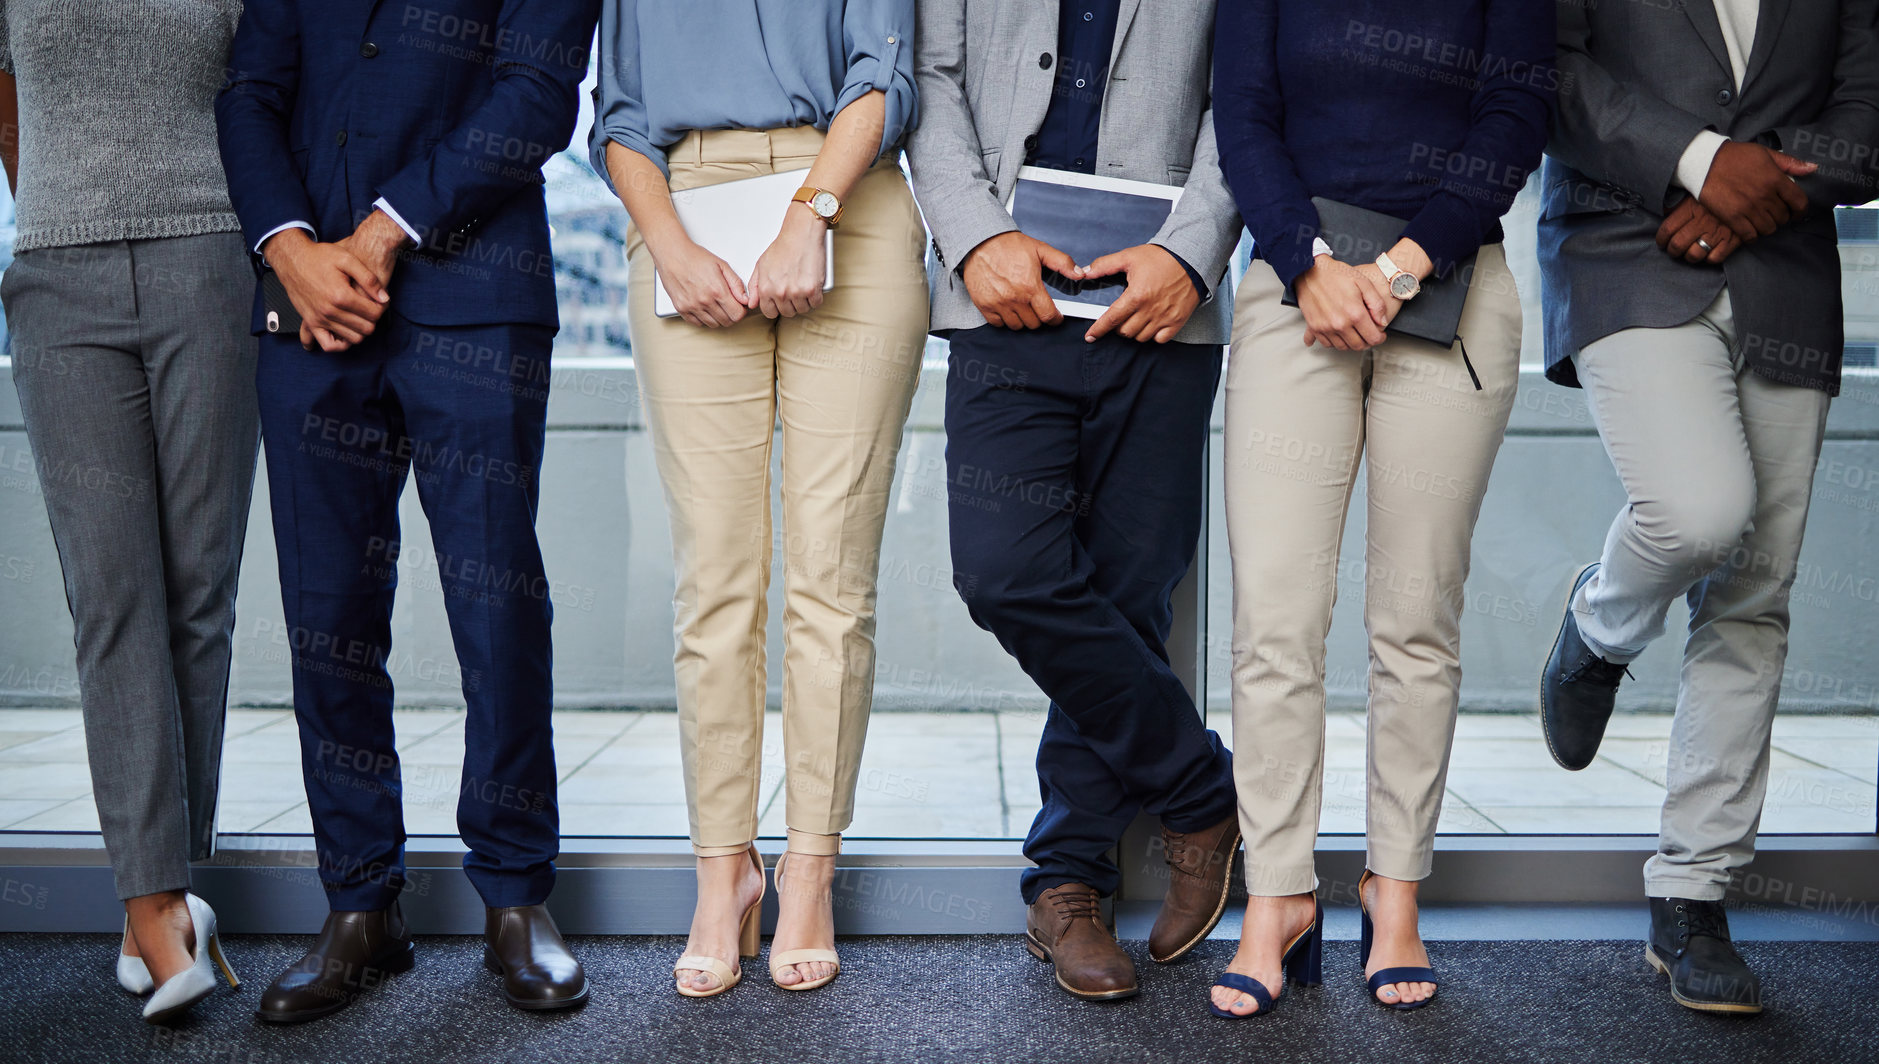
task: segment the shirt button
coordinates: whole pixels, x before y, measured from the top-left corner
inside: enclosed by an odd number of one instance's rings
[[[363,43],[360,47],[359,53],[363,58],[370,59],[376,57],[379,53],[378,46],[374,43],[369,41]]]
[[[1716,96],[1716,102],[1722,106],[1728,106],[1734,101],[1734,95],[1732,91],[1725,89],[1718,92]]]
[[[1086,11],[1083,15],[1083,20],[1086,22],[1092,21],[1094,16],[1092,12]]]
[[[1048,52],[1039,57],[1039,67],[1047,70],[1051,68],[1053,62],[1053,58]]]
[[[335,140],[337,145],[342,147],[347,143],[348,135],[346,131],[342,130],[337,133]]]
[[[1086,82],[1085,79],[1079,78],[1075,80],[1075,87],[1082,88],[1086,86]]]
[[[886,43],[890,44],[895,44],[897,41],[897,37],[892,35],[891,35],[886,38]]]
[[[1085,165],[1086,160],[1082,157],[1078,157],[1073,160],[1073,165],[1077,167],[1081,167]]]

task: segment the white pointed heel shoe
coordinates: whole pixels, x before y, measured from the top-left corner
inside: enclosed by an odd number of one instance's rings
[[[120,985],[129,993],[140,996],[150,993],[154,988],[154,984],[146,966],[140,957],[129,956],[122,950],[131,940],[127,916],[125,922],[123,940],[116,961],[116,976]]]
[[[148,1024],[168,1023],[211,994],[217,987],[215,968],[217,964],[232,987],[239,988],[239,981],[223,954],[218,935],[215,914],[208,904],[192,894],[186,894],[186,901],[192,921],[195,940],[194,963],[156,989],[143,1010],[143,1018]]]

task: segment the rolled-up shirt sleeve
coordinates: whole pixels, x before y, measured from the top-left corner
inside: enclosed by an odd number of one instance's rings
[[[666,153],[651,142],[648,116],[642,92],[637,8],[639,0],[613,0],[603,5],[599,31],[598,70],[594,96],[594,120],[590,143],[590,158],[593,167],[610,189],[612,184],[606,163],[607,145],[616,142],[651,159],[664,172],[669,172]]]
[[[848,59],[848,71],[834,110],[837,114],[848,105],[876,90],[886,93],[886,114],[881,147],[882,155],[898,147],[917,119],[918,102],[913,73],[913,52],[910,38],[915,18],[915,0],[849,0],[843,15],[844,42]]]

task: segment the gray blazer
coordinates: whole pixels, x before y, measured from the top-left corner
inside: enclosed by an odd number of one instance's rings
[[[934,240],[928,269],[932,292],[932,329],[937,332],[985,325],[955,267],[985,239],[1017,229],[1004,205],[1048,109],[1054,85],[1060,4],[1052,0],[918,0],[914,76],[921,100],[921,121],[906,144],[915,192]],[[1221,344],[1229,339],[1232,303],[1223,278],[1242,225],[1220,169],[1213,130],[1210,85],[1215,0],[1122,0],[1101,122],[1097,175],[1184,186],[1184,197],[1154,241],[1178,255],[1211,283],[1210,296],[1175,339],[1180,343]]]
[[[1628,327],[1671,327],[1693,320],[1728,285],[1742,355],[1756,372],[1785,383],[1838,392],[1844,333],[1834,205],[1868,202],[1879,188],[1879,0],[1763,0],[1742,90],[1738,94],[1713,1],[1585,4],[1582,0],[1559,0],[1561,90],[1543,175],[1545,195],[1538,239],[1546,310],[1547,374],[1558,383],[1578,385],[1571,359],[1584,345]],[[1760,141],[1822,167],[1799,182],[1813,204],[1807,216],[1740,248],[1720,269],[1674,261],[1653,243],[1662,218],[1685,194],[1673,187],[1676,164],[1692,138],[1707,127],[1735,140]]]

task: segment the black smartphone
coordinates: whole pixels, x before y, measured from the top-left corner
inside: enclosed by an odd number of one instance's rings
[[[266,311],[266,331],[298,337],[303,322],[277,273],[271,269],[264,269],[260,278]]]

